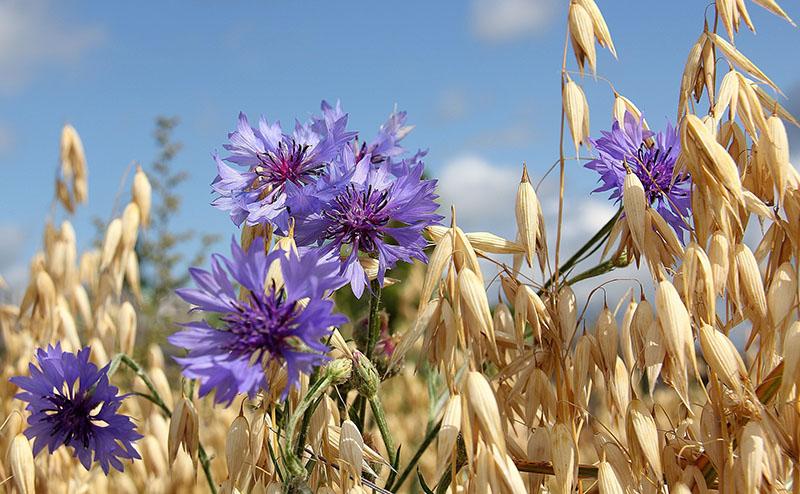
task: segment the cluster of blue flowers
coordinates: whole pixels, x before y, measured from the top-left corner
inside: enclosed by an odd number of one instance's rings
[[[425,260],[423,228],[440,221],[433,180],[423,179],[423,151],[407,157],[399,143],[408,131],[405,112],[393,112],[372,141],[361,142],[357,133],[347,130],[347,116],[341,109],[322,102],[322,114],[288,132],[262,117],[254,128],[242,113],[235,131],[229,134],[225,158],[214,155],[218,173],[212,184],[215,207],[228,212],[236,225],[268,225],[277,235],[294,235],[297,251],[269,251],[261,238],[255,239],[246,251],[233,240],[230,257],[213,254],[210,271],[192,267],[189,272],[197,288],[179,289],[177,294],[207,316],[203,320],[187,323],[168,340],[188,353],[176,359],[187,378],[199,380],[201,397],[214,391],[214,402],[230,405],[237,395],[269,390],[268,368],[285,366],[288,379],[282,395],[298,384],[302,373],[308,374],[327,360],[328,347],[323,342],[332,329],[348,320],[334,311],[331,293],[348,284],[358,298],[370,285],[360,258],[367,257],[378,263],[377,281],[382,285],[386,271],[401,261]],[[109,383],[108,366],[101,369],[89,361],[89,347],[72,354],[58,346],[37,350],[38,367],[31,363],[28,375],[10,379],[22,390],[16,397],[28,403],[29,416],[26,436],[34,440],[34,453],[67,445],[87,469],[96,461],[107,474],[111,466],[122,471],[122,460],[141,458],[132,443],[142,437],[129,417],[118,412],[125,396]],[[270,269],[280,269],[280,284],[270,280]]]
[[[360,141],[358,133],[347,130],[348,117],[338,103],[334,106],[322,101],[321,114],[304,123],[297,122],[291,132],[284,132],[280,124],[261,117],[254,128],[244,114],[240,114],[236,130],[228,135],[227,157],[213,156],[219,173],[212,183],[214,206],[229,213],[236,225],[269,225],[277,235],[293,235],[298,251],[266,253],[262,240],[256,240],[246,252],[234,241],[230,259],[217,254],[213,258],[211,272],[193,268],[190,273],[198,288],[179,290],[177,294],[200,310],[214,316],[188,324],[168,341],[189,351],[186,356],[177,359],[187,377],[201,380],[200,395],[214,391],[215,402],[230,404],[238,394],[253,395],[269,387],[265,374],[271,364],[285,365],[288,377],[284,396],[292,386],[298,386],[301,372],[307,374],[326,361],[328,349],[323,342],[332,328],[347,321],[342,315],[334,314],[330,294],[347,283],[358,298],[370,285],[361,259],[366,257],[378,262],[377,281],[383,285],[385,273],[400,261],[425,260],[423,228],[440,221],[435,193],[436,181],[423,179],[423,151],[407,157],[400,142],[408,131],[405,112],[393,112],[372,141]],[[284,284],[278,288],[267,281],[269,268],[279,262]],[[246,290],[247,296],[238,296],[234,283]]]

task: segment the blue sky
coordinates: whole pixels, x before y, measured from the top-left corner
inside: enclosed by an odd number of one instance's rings
[[[235,230],[226,215],[209,207],[209,184],[215,171],[209,154],[222,145],[240,110],[285,122],[312,114],[322,99],[341,99],[352,126],[370,137],[396,103],[416,126],[406,145],[431,149],[427,163],[432,174],[442,178],[443,203],[457,203],[464,226],[513,234],[513,195],[523,160],[538,178],[557,156],[560,106],[559,79],[566,2],[555,0],[503,0],[372,2],[277,2],[92,2],[41,0],[0,0],[0,273],[10,280],[21,277],[28,258],[39,245],[41,226],[49,211],[61,125],[70,121],[82,136],[89,164],[89,206],[81,209],[73,220],[83,245],[92,238],[91,216],[108,217],[121,176],[132,161],[149,164],[155,152],[152,136],[155,115],[178,115],[182,121],[176,136],[185,146],[175,165],[192,174],[182,190],[185,206],[174,222],[182,227],[229,235]],[[599,0],[619,53],[619,62],[600,49],[598,73],[612,80],[619,91],[637,103],[654,128],[675,117],[677,88],[687,52],[701,31],[705,1]],[[800,74],[790,48],[800,43],[800,32],[748,2],[759,35],[742,32],[736,44],[789,94],[800,84]],[[567,248],[606,219],[614,209],[599,196],[588,196],[596,177],[570,162]],[[589,78],[582,81],[591,104],[593,134],[609,126],[611,101],[607,83]],[[555,209],[555,181],[547,181],[540,192],[547,215]]]

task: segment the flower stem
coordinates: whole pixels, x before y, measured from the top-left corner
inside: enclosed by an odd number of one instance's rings
[[[114,356],[109,366],[109,376],[115,372],[121,363],[125,365],[135,372],[136,376],[145,384],[151,394],[145,397],[159,407],[168,418],[172,418],[172,412],[164,402],[145,370],[134,360],[126,354],[119,353]],[[210,467],[210,459],[202,445],[198,443],[198,457],[203,468],[210,490],[212,494],[217,494],[217,489]]]
[[[387,490],[399,490],[416,465],[417,464],[428,447],[438,435],[441,427],[441,419],[428,432],[412,458],[394,483],[386,486]]]
[[[314,408],[319,403],[319,399],[328,387],[334,381],[332,377],[326,373],[310,387],[307,393],[294,410],[287,424],[285,433],[286,443],[284,450],[286,471],[293,475],[302,475],[305,470],[300,463],[300,458],[294,451],[304,451],[304,444],[295,444],[294,448],[291,447],[294,432],[301,420],[305,423],[304,417],[307,410],[311,409],[313,414],[312,404]],[[299,442],[305,435],[301,433],[297,438]]]
[[[380,337],[380,323],[379,310],[381,299],[382,287],[377,279],[371,282],[372,293],[370,299],[368,322],[367,329],[368,333],[367,338],[367,345],[365,354],[368,359],[371,359],[375,347]]]
[[[393,437],[389,428],[381,402],[377,394],[369,399],[370,407],[378,427],[387,452],[390,465],[395,469],[397,458]]]

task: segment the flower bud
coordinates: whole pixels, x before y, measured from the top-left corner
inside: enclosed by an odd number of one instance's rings
[[[373,364],[360,351],[355,351],[353,357],[353,368],[355,372],[353,374],[353,384],[360,394],[369,399],[376,396],[380,381],[379,375]]]
[[[354,362],[346,358],[340,358],[331,361],[325,366],[325,371],[332,380],[334,385],[341,384],[347,381],[351,376]]]

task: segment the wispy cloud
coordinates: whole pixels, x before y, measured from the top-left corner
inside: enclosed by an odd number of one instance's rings
[[[557,4],[555,0],[473,0],[471,15],[472,28],[475,35],[480,39],[491,42],[503,42],[537,34],[550,25],[557,10]]]
[[[97,26],[84,25],[66,22],[58,16],[58,3],[50,0],[5,0],[0,3],[0,72],[4,73],[0,81],[0,92],[11,93],[18,90],[33,78],[37,70],[48,64],[68,64],[77,62],[86,51],[98,45],[105,36],[104,30]]]

